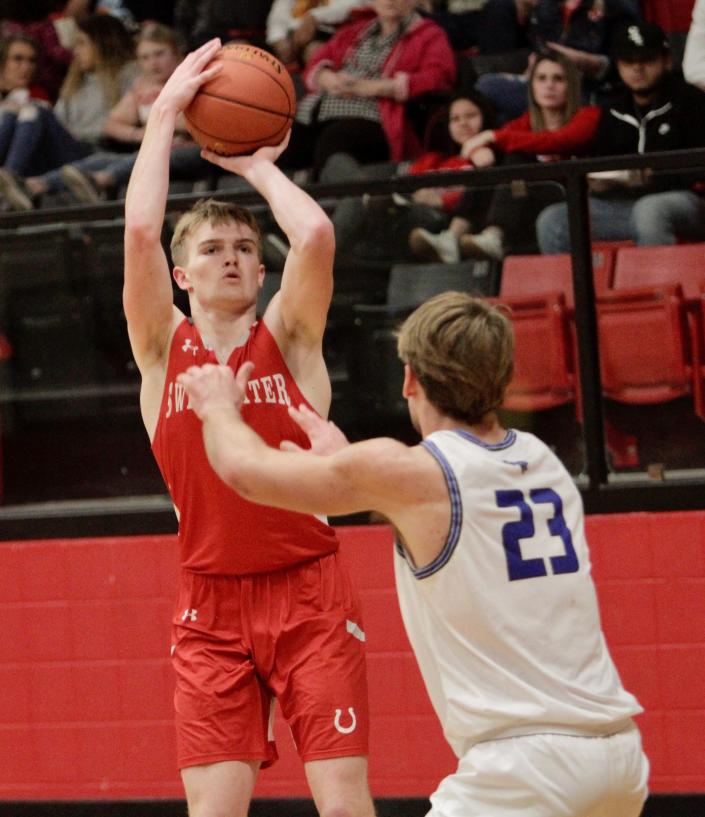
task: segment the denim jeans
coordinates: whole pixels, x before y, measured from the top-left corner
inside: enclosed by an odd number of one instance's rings
[[[88,155],[92,150],[91,146],[73,137],[57,118],[51,108],[43,104],[33,103],[23,107],[15,117],[13,127],[4,121],[9,117],[3,117],[0,127],[0,137],[7,140],[6,152],[0,156],[4,167],[23,176],[35,176]]]
[[[705,241],[705,204],[699,196],[689,190],[674,190],[646,195],[636,199],[616,199],[589,197],[589,206],[592,238],[596,240],[633,240],[638,246],[675,244],[679,238]],[[567,203],[562,202],[547,207],[539,215],[536,224],[537,239],[540,250],[544,255],[570,252],[570,244]]]
[[[475,84],[476,90],[491,100],[497,112],[500,125],[519,117],[526,112],[528,105],[528,85],[527,78],[522,75],[503,73],[488,73],[480,76]]]
[[[104,171],[110,174],[117,189],[128,183],[133,168],[137,157],[137,152],[129,153],[117,153],[100,151],[70,163],[75,167],[87,174]],[[170,175],[176,178],[190,180],[206,178],[214,166],[200,157],[200,147],[193,145],[184,145],[172,149],[170,157]],[[43,177],[48,194],[66,190],[66,186],[60,176],[61,167],[47,173]]]

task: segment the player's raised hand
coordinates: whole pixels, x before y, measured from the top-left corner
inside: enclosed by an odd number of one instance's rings
[[[331,454],[347,446],[349,442],[341,430],[331,421],[325,420],[306,406],[302,404],[299,408],[290,407],[288,411],[290,416],[308,436],[311,443],[310,453],[321,455]],[[292,441],[283,441],[280,445],[280,449],[284,451],[304,451],[301,447]]]
[[[222,409],[239,411],[244,401],[249,377],[254,368],[254,363],[246,362],[239,369],[235,376],[229,366],[206,364],[200,367],[194,365],[177,377],[177,382],[184,386],[189,399],[188,406],[193,409],[200,419],[204,420],[209,413]]]
[[[187,55],[176,68],[167,81],[159,94],[158,101],[160,105],[173,106],[177,112],[184,110],[189,104],[202,84],[216,75],[223,68],[219,61],[209,65],[221,48],[221,42],[219,38],[214,38]]]

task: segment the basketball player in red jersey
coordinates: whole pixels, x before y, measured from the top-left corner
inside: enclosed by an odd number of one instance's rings
[[[271,711],[276,697],[291,728],[320,815],[371,817],[373,809],[367,782],[367,696],[362,623],[357,598],[338,560],[338,543],[332,529],[317,517],[256,506],[237,497],[211,470],[203,447],[200,422],[189,406],[177,376],[195,364],[223,362],[237,370],[245,359],[256,362],[243,415],[272,446],[291,438],[306,446],[305,436],[288,416],[288,406],[304,403],[325,417],[332,391],[322,355],[322,338],[332,291],[333,229],[323,210],[273,165],[286,143],[245,157],[225,158],[203,153],[212,162],[244,177],[265,199],[291,244],[279,293],[273,297],[261,322],[255,319],[256,297],[264,275],[259,228],[249,212],[226,202],[200,202],[176,224],[172,246],[176,285],[188,293],[192,318],[186,318],[173,304],[169,266],[160,241],[168,188],[169,155],[176,117],[217,69],[206,67],[221,45],[216,39],[186,57],[172,75],[152,107],[126,198],[124,305],[133,353],[142,375],[141,410],[154,453],[179,515],[181,581],[173,628],[178,759],[191,817],[245,817],[259,768],[277,759],[271,731]]]

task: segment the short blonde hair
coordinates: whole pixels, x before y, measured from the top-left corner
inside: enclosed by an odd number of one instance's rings
[[[185,243],[203,223],[209,223],[213,226],[233,222],[243,224],[251,228],[255,235],[258,255],[262,259],[262,236],[260,228],[255,218],[249,210],[233,203],[218,201],[212,198],[200,200],[188,211],[182,215],[176,224],[170,246],[172,258],[175,265],[182,266],[186,261]]]
[[[438,410],[457,420],[472,424],[479,422],[484,415],[500,406],[513,373],[513,329],[503,309],[466,293],[450,291],[434,297],[420,306],[405,320],[398,333],[398,353],[403,362],[409,365],[422,385],[429,400]]]

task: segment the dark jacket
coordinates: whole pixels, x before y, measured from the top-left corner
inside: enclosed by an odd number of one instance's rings
[[[689,84],[679,75],[668,73],[665,78],[660,92],[649,106],[640,109],[635,103],[632,93],[626,89],[602,107],[602,115],[590,151],[592,155],[602,156],[677,150],[705,147],[705,93]],[[648,192],[689,187],[694,180],[702,178],[702,173],[694,175],[692,171],[688,173],[658,173],[651,177]]]

